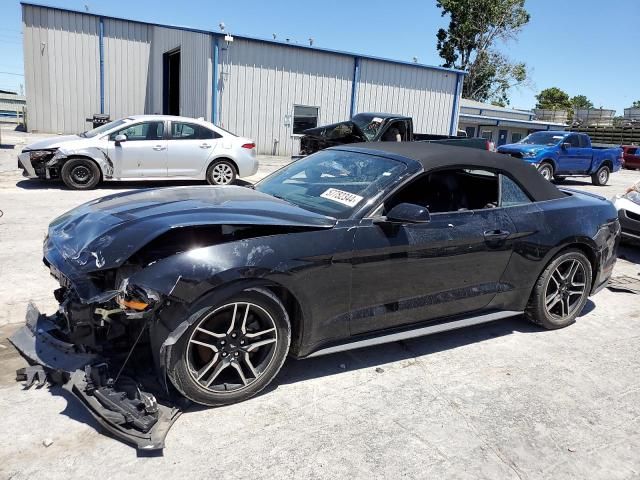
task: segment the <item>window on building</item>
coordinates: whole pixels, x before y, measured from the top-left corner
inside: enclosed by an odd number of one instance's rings
[[[476,127],[474,126],[469,126],[465,127],[466,136],[470,138],[475,137],[476,133]]]
[[[310,128],[314,128],[318,126],[319,107],[306,106],[294,105],[293,122],[293,134],[303,134],[303,131]]]
[[[114,141],[116,136],[121,134],[126,135],[128,141],[155,140],[160,140],[163,138],[164,130],[164,122],[160,121],[154,122],[147,122],[131,125],[125,128],[112,133],[110,136],[110,140]]]
[[[493,131],[485,130],[483,131],[482,132],[481,137],[489,141],[492,141],[493,133]]]
[[[513,132],[511,136],[511,143],[516,143],[520,141],[523,137],[523,134],[521,133],[517,133]]]

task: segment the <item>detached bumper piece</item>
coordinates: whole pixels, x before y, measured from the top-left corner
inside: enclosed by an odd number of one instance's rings
[[[127,376],[121,376],[116,380],[111,377],[108,364],[97,355],[77,351],[75,346],[60,339],[63,338],[53,318],[41,314],[35,305],[30,303],[27,309],[26,324],[9,339],[12,343],[29,362],[31,366],[17,371],[16,380],[25,382],[25,386],[29,387],[35,383],[40,387],[44,384],[45,372],[50,382],[61,385],[75,396],[104,429],[109,434],[142,450],[159,450],[164,448],[164,441],[169,430],[181,413],[180,409],[166,402],[159,403],[152,394],[142,390],[137,382]]]

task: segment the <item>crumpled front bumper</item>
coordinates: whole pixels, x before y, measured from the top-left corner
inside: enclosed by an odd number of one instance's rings
[[[28,178],[34,179],[39,178],[35,171],[33,166],[31,160],[30,152],[25,152],[18,155],[18,168],[23,168],[23,175]]]
[[[35,305],[31,303],[27,307],[26,324],[9,339],[30,364],[42,366],[54,383],[59,383],[67,390],[73,394],[109,434],[142,450],[156,450],[164,448],[164,440],[170,428],[181,413],[181,409],[166,402],[160,403],[156,401],[154,396],[134,387],[140,397],[132,399],[130,394],[127,398],[127,392],[118,390],[117,384],[109,381],[97,383],[97,378],[106,368],[105,359],[95,354],[80,352],[75,346],[60,339],[62,335],[52,318],[41,314]],[[150,429],[141,427],[141,424],[151,425]]]

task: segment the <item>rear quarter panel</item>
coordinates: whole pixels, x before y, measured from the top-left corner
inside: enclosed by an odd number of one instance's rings
[[[610,201],[576,193],[563,198],[507,208],[508,213],[515,225],[517,230],[512,256],[501,281],[508,286],[505,292],[498,294],[494,300],[492,307],[521,310],[525,308],[535,283],[546,266],[557,253],[570,246],[577,246],[592,254],[591,260],[595,261],[594,282],[600,267],[607,263],[615,262],[616,235],[601,234],[601,226],[616,221],[617,213]]]

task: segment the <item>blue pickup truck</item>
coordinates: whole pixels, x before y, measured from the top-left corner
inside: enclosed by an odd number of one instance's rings
[[[532,133],[517,143],[500,146],[497,151],[506,154],[519,158],[535,166],[543,177],[549,180],[553,179],[560,181],[569,176],[590,176],[594,185],[602,186],[608,182],[610,174],[621,169],[623,161],[622,157],[623,153],[621,147],[609,148],[592,146],[590,138],[587,134],[559,131],[543,131]]]

